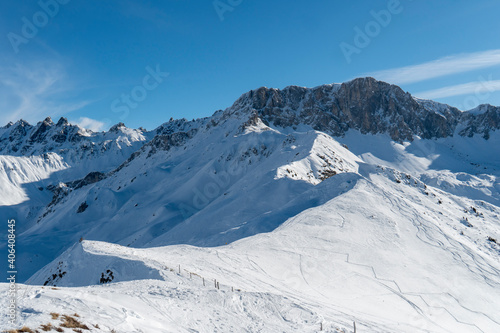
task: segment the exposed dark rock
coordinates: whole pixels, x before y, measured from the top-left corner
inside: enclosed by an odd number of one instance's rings
[[[491,131],[495,130],[500,128],[500,107],[490,106],[492,105],[479,105],[476,109],[463,113],[463,123],[465,127],[459,133],[460,135],[465,136],[471,137],[475,134],[481,134],[487,140]]]
[[[63,117],[61,117],[57,123],[56,126],[60,127],[65,126],[67,126],[69,124],[67,118]]]
[[[461,116],[461,112],[455,108],[439,104],[439,113],[428,103],[420,103],[407,93],[397,86],[393,85],[370,78],[360,78],[338,85],[326,85],[310,89],[292,86],[281,90],[276,89],[260,88],[243,95],[233,106],[231,111],[246,109],[254,117],[255,112],[264,123],[279,127],[291,127],[302,123],[335,136],[342,136],[350,129],[354,129],[366,134],[388,133],[393,139],[399,141],[412,139],[415,134],[425,138],[431,138],[452,136]]]
[[[84,202],[78,207],[77,212],[77,213],[81,213],[86,212],[84,211],[88,208],[88,204],[85,202]]]
[[[125,124],[121,122],[120,122],[116,124],[109,129],[109,132],[113,132],[115,133],[119,131],[120,129],[125,127]]]

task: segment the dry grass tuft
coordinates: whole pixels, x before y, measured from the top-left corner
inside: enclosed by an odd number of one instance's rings
[[[79,328],[87,330],[89,330],[89,328],[85,325],[81,323],[76,319],[72,317],[67,315],[63,315],[62,317],[63,323],[59,326],[67,328]]]
[[[41,329],[44,331],[50,331],[54,328],[53,327],[51,323],[47,323],[49,324],[41,325]]]
[[[33,330],[25,326],[20,329],[17,329],[6,331],[8,333],[19,333],[23,332],[30,333],[36,333]]]
[[[50,313],[50,314],[53,320],[55,320],[59,318],[60,314],[59,313],[55,313],[54,312]]]

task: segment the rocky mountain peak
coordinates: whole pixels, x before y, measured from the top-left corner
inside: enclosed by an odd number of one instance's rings
[[[415,134],[425,138],[438,137],[444,137],[452,135],[457,121],[454,117],[448,117],[420,104],[408,93],[403,91],[400,87],[367,77],[355,79],[341,84],[333,84],[310,88],[294,86],[287,87],[282,90],[263,87],[249,92],[240,97],[232,107],[230,112],[245,110],[251,114],[255,111],[265,123],[278,127],[293,127],[301,124],[310,125],[313,129],[325,132],[335,136],[342,136],[350,129],[358,130],[365,134],[388,133],[395,141],[411,140]]]
[[[48,117],[46,117],[43,122],[44,125],[46,126],[50,126],[54,125],[54,124],[50,116]]]
[[[14,125],[14,124],[11,120],[10,122],[2,128],[7,129]]]
[[[397,86],[368,77],[355,79],[341,84],[333,84],[310,88],[291,86],[281,89],[262,87],[244,94],[225,113],[229,114],[244,112],[251,116],[255,113],[268,125],[279,127],[295,127],[301,124],[309,125],[316,130],[322,131],[334,136],[343,136],[348,130],[357,130],[364,134],[388,133],[394,141],[413,140],[414,135],[427,139],[453,136],[460,123],[469,122],[467,134],[462,130],[459,135],[467,135],[499,129],[497,108],[482,106],[485,112],[463,112],[451,106],[431,101],[417,99]]]
[[[109,132],[111,132],[116,133],[120,131],[120,129],[124,128],[126,127],[124,123],[122,122],[120,122],[112,126],[109,130]]]
[[[62,117],[61,117],[57,123],[56,126],[60,127],[67,126],[69,123],[67,119],[68,118]]]
[[[465,136],[471,137],[475,134],[480,134],[486,139],[488,139],[490,135],[490,132],[500,128],[500,107],[496,107],[489,104],[483,104],[471,110],[467,111],[463,113],[462,118],[463,129],[459,133],[460,135]]]
[[[54,124],[51,118],[47,117],[43,122],[39,122],[36,127],[36,130],[31,134],[30,139],[30,143],[34,143],[36,142],[41,143],[46,137],[47,133]]]

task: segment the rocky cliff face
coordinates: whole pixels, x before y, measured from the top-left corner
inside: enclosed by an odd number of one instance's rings
[[[483,104],[474,109],[464,113],[462,117],[462,122],[463,129],[459,130],[459,135],[471,137],[475,134],[480,134],[486,139],[488,139],[490,135],[490,132],[500,128],[500,107],[497,107],[486,104]]]
[[[415,134],[423,138],[440,138],[454,135],[460,123],[465,128],[458,133],[462,135],[484,134],[490,131],[499,129],[498,108],[491,107],[490,111],[480,114],[472,112],[463,112],[453,107],[435,102],[415,99],[408,93],[396,86],[370,78],[362,78],[336,85],[326,85],[310,89],[293,86],[281,90],[265,88],[250,91],[239,98],[227,112],[234,113],[243,110],[257,114],[265,123],[280,127],[291,127],[305,124],[335,136],[342,136],[351,128],[365,134],[388,133],[395,141],[411,140]]]

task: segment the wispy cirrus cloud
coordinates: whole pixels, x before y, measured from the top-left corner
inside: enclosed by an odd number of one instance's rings
[[[7,67],[0,67],[0,107],[2,111],[0,114],[0,124],[18,120],[22,118],[31,122],[37,121],[48,116],[60,116],[79,109],[92,102],[75,99],[69,100],[63,96],[75,88],[74,87],[63,66],[53,63],[44,63],[18,64]]]
[[[472,53],[453,55],[420,64],[384,70],[369,73],[365,76],[371,76],[379,80],[385,81],[392,84],[403,84],[414,83],[448,75],[466,72],[474,70],[500,65],[500,49],[492,50]]]
[[[417,97],[428,99],[433,99],[464,95],[473,94],[478,94],[491,93],[496,91],[500,91],[500,80],[495,80],[491,81],[484,81],[471,82],[463,84],[448,86],[442,88],[414,93],[413,95]]]

